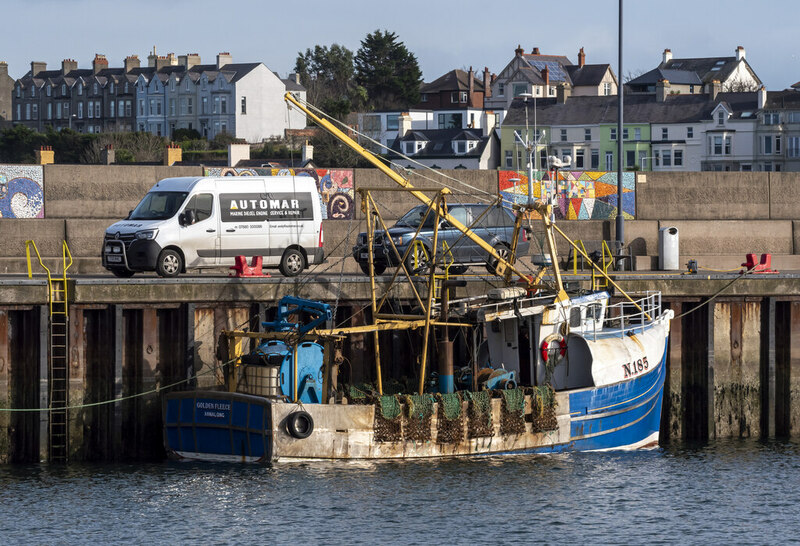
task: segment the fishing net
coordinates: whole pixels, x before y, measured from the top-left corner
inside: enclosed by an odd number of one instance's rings
[[[407,395],[405,398],[407,413],[407,419],[404,434],[405,440],[420,441],[427,441],[431,440],[431,419],[433,411],[433,404],[434,400],[432,395]]]
[[[370,402],[377,393],[371,384],[367,383],[358,383],[360,384],[348,385],[347,387],[348,397],[352,403],[359,404],[365,404]]]
[[[447,393],[445,394],[437,394],[436,397],[438,404],[438,418],[437,443],[460,443],[463,438],[463,430],[462,401],[461,397],[459,393]]]
[[[532,432],[538,432],[557,429],[556,406],[555,392],[551,385],[543,385],[545,386],[533,387],[531,390],[532,409],[531,414]]]
[[[478,392],[466,392],[465,396],[469,402],[468,409],[468,424],[467,433],[469,438],[490,437],[494,435],[494,429],[492,421],[492,416],[491,395],[490,391],[485,390]]]
[[[524,391],[519,388],[514,389],[502,390],[502,405],[500,429],[500,435],[520,434],[525,432],[524,408],[525,404]]]
[[[376,442],[396,442],[402,440],[402,422],[401,413],[402,407],[397,397],[393,395],[384,395],[376,397],[374,428],[374,438]]]

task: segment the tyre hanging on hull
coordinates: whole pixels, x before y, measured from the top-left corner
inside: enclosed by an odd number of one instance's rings
[[[313,431],[314,425],[313,419],[309,413],[305,411],[297,411],[288,415],[286,422],[287,430],[292,437],[299,439],[304,439],[310,436]]]

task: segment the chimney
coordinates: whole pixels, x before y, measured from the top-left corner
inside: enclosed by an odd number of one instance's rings
[[[4,76],[8,76],[8,64],[4,61],[0,61],[0,77]]]
[[[484,99],[491,98],[491,79],[488,67],[485,67],[483,73],[484,95]]]
[[[313,161],[314,146],[307,141],[306,140],[301,149],[302,159],[303,165],[309,161]]]
[[[518,56],[520,56],[524,54],[524,50],[525,49],[521,48],[521,45],[517,45],[519,46],[515,49],[515,54]]]
[[[101,163],[105,165],[110,165],[115,163],[115,151],[112,144],[107,144],[101,152]]]
[[[471,65],[468,72],[468,92],[467,105],[472,107],[472,103],[474,91],[474,71]]]
[[[299,73],[289,73],[288,78],[290,80],[299,85],[301,84],[301,78]]]
[[[721,91],[721,84],[719,80],[713,80],[710,84],[709,91],[710,98],[713,102]]]
[[[182,150],[178,144],[173,143],[169,143],[164,150],[163,161],[164,166],[172,166],[174,163],[182,161]]]
[[[757,100],[758,104],[758,109],[762,109],[765,108],[767,100],[767,92],[766,87],[762,85],[758,90]]]
[[[544,81],[544,95],[545,97],[549,95],[549,89],[550,85],[549,76],[549,70],[547,66],[546,66],[542,69],[541,74],[541,76]]]
[[[37,164],[42,165],[54,164],[54,152],[52,146],[40,146],[40,148],[35,151],[35,157]]]
[[[92,61],[93,73],[96,74],[101,71],[108,68],[108,61],[105,55],[96,54],[94,60]]]
[[[664,102],[666,97],[669,93],[671,87],[669,81],[665,79],[660,79],[656,85],[656,102]]]
[[[567,82],[560,84],[557,88],[557,103],[561,104],[565,104],[567,100],[571,95],[571,87]]]
[[[167,56],[156,56],[154,61],[154,65],[156,69],[156,71],[160,70],[165,67],[171,66],[171,59]]]
[[[236,167],[241,160],[250,160],[250,146],[246,143],[230,143],[228,146],[228,167]]]
[[[126,57],[124,61],[124,67],[125,73],[129,73],[133,69],[140,67],[140,61],[137,55],[132,55]]]
[[[495,128],[497,121],[497,116],[492,110],[488,110],[484,112],[485,118],[483,128],[483,136],[485,137],[491,135]]]
[[[148,67],[155,67],[156,65],[157,54],[156,53],[156,46],[153,46],[152,52],[148,55]]]
[[[71,59],[63,59],[61,66],[61,72],[62,76],[66,75],[78,68],[78,64],[75,60]]]
[[[538,47],[533,47],[531,53],[534,55],[539,55],[540,53],[540,51]]]
[[[411,131],[412,127],[412,118],[408,112],[402,112],[398,119],[398,138],[403,138],[407,133]]]
[[[672,60],[672,53],[670,49],[665,49],[663,53],[662,64],[665,64]]]
[[[46,63],[44,62],[35,62],[35,61],[30,63],[31,67],[31,77],[35,77],[38,73],[46,70]]]
[[[178,57],[178,64],[185,67],[188,71],[193,67],[201,64],[201,59],[198,53],[192,53],[190,54],[182,55]]]
[[[584,49],[582,46],[578,54],[578,66],[582,68],[585,64],[585,56]]]
[[[737,62],[745,59],[745,48],[742,46],[738,46],[736,50],[736,58]]]
[[[221,52],[216,56],[217,61],[216,66],[218,70],[224,66],[233,62],[232,55],[228,52]]]
[[[178,64],[178,60],[174,53],[171,52],[166,56],[168,63],[169,66],[177,66]]]

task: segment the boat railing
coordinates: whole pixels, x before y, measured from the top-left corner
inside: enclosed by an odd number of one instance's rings
[[[607,306],[604,331],[617,330],[620,336],[624,336],[627,332],[643,330],[646,325],[650,323],[661,314],[661,293],[656,291],[646,291],[642,297],[631,302],[623,301]]]

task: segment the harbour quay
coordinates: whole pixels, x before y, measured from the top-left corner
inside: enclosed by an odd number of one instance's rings
[[[70,461],[162,459],[161,395],[171,389],[220,385],[222,371],[216,354],[220,332],[242,327],[258,331],[260,322],[271,319],[271,306],[286,293],[335,304],[337,324],[356,326],[371,323],[369,279],[362,275],[322,275],[294,280],[277,277],[256,279],[214,276],[161,279],[153,276],[126,280],[94,276],[79,276],[68,280],[69,306],[67,452]],[[800,275],[788,273],[740,276],[732,274],[698,275],[622,272],[613,277],[627,293],[662,290],[662,304],[674,310],[676,317],[671,324],[660,442],[752,437],[765,438],[797,437],[800,427]],[[5,462],[48,460],[51,414],[47,410],[51,387],[48,375],[49,311],[46,279],[5,276],[0,279],[0,407],[13,410],[0,412],[0,458]],[[375,380],[371,335],[350,336],[343,347],[349,382],[362,383]],[[388,370],[401,368],[416,358],[419,332],[381,334],[382,366]],[[479,295],[489,288],[487,279],[467,275],[455,297]],[[413,294],[400,284],[394,297],[399,311],[413,309]],[[572,290],[590,284],[590,276],[566,274],[564,279]],[[378,278],[378,290],[385,286],[390,277]]]

